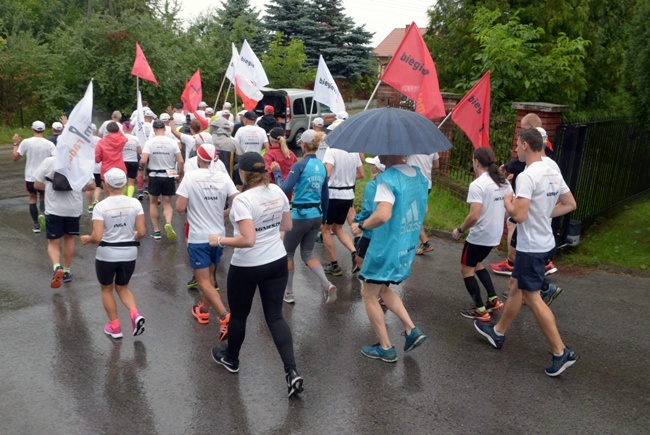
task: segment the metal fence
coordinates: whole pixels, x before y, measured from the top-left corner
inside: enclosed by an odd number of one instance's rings
[[[567,183],[571,189],[577,201],[577,209],[561,221],[561,232],[565,235],[571,219],[583,222],[583,227],[590,224],[595,217],[623,202],[650,189],[650,140],[626,118],[563,123],[557,127],[555,139],[555,158]]]

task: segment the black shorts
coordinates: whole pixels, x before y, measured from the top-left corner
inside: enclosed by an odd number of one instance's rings
[[[171,196],[175,195],[176,183],[176,178],[164,177],[150,176],[149,179],[149,188],[148,186],[149,195],[154,196]]]
[[[515,228],[515,229],[513,232],[510,244],[511,247],[516,249],[517,245],[517,228]]]
[[[100,285],[108,286],[114,283],[119,286],[127,286],[134,271],[136,260],[121,262],[109,262],[98,260],[96,259],[95,263],[96,271],[96,275]]]
[[[493,247],[478,245],[470,243],[466,241],[465,242],[462,253],[461,260],[461,264],[465,266],[472,267],[476,267],[478,263],[482,262],[489,254]]]
[[[32,182],[26,181],[26,191],[29,193],[35,194],[36,193],[44,194],[44,191],[42,190],[36,190],[34,187],[34,182]]]
[[[127,177],[131,179],[135,179],[137,178],[138,168],[138,162],[125,162],[126,171]]]
[[[326,224],[331,225],[335,224],[339,225],[343,225],[346,221],[347,215],[351,206],[353,205],[354,199],[330,199],[329,201],[327,215],[326,220]]]
[[[95,182],[97,188],[103,188],[103,184],[101,177],[101,175],[97,173],[93,173]]]
[[[398,285],[402,282],[401,281],[397,282],[391,281],[382,281],[370,279],[366,279],[366,278],[360,275],[359,278],[360,280],[365,281],[370,284],[375,284],[384,285],[388,287],[392,284]]]
[[[542,287],[545,277],[545,267],[552,254],[553,250],[545,253],[526,253],[518,251],[516,253],[515,265],[511,277],[517,279],[518,283],[518,289],[526,291],[539,291]]]
[[[365,255],[369,246],[371,240],[372,239],[364,237],[360,237],[362,238],[358,241],[357,248],[357,256],[360,258],[365,258]]]
[[[79,229],[80,217],[65,217],[50,214],[46,214],[46,239],[58,239],[66,235],[79,235]]]

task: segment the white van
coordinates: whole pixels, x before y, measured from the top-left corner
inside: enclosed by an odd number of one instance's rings
[[[274,107],[275,111],[274,115],[279,122],[285,126],[287,141],[296,147],[303,132],[311,127],[309,121],[310,115],[308,111],[311,107],[311,120],[320,117],[324,119],[325,126],[330,125],[335,119],[335,114],[332,113],[329,107],[321,103],[313,101],[313,91],[309,90],[291,88],[281,89],[275,89],[263,87],[261,91],[264,96],[258,103],[254,111],[259,116],[264,115],[263,109],[266,105],[270,105]]]

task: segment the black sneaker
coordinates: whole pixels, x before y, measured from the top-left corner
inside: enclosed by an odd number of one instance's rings
[[[474,325],[477,331],[487,339],[494,348],[499,349],[501,348],[505,340],[505,336],[496,334],[494,326],[479,321],[475,321]]]
[[[552,364],[550,367],[546,368],[545,373],[549,376],[553,377],[558,376],[563,373],[566,369],[570,367],[578,361],[580,357],[575,353],[568,348],[565,348],[562,355],[558,356],[552,355]]]
[[[220,364],[226,368],[229,372],[233,373],[237,373],[239,370],[239,362],[230,360],[226,355],[225,351],[218,349],[220,348],[216,346],[212,348],[211,354],[213,359],[216,363]]]
[[[352,252],[351,254],[352,264],[352,274],[356,273],[360,271],[360,269],[357,264],[357,254],[356,252]]]
[[[299,375],[295,369],[291,369],[286,373],[285,378],[287,383],[288,391],[288,397],[290,398],[296,396],[304,391],[303,384],[303,378]]]
[[[339,265],[334,266],[330,264],[323,269],[326,274],[330,274],[334,276],[340,276],[343,274],[342,270]]]
[[[187,287],[194,288],[198,287],[198,283],[195,277],[196,276],[192,276],[191,281],[190,279],[187,283]]]

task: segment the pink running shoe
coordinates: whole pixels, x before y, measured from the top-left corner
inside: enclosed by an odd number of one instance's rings
[[[104,329],[104,332],[111,337],[115,339],[118,339],[123,337],[122,331],[120,326],[114,327],[113,327],[111,322],[109,321],[106,325]]]
[[[134,316],[131,317],[133,336],[137,336],[143,333],[145,329],[144,327],[145,319],[145,318],[138,313],[136,312]]]

